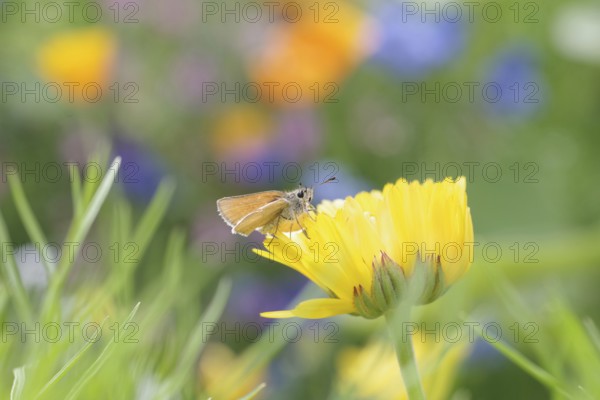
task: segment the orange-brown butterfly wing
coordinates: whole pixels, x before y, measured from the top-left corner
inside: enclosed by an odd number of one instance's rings
[[[298,221],[296,219],[289,220],[285,219],[282,218],[278,225],[276,229],[281,232],[288,234],[290,232],[294,232],[298,231],[302,229],[302,227],[298,222],[304,216],[301,214],[297,216]]]
[[[284,193],[280,191],[265,191],[263,192],[222,198],[217,201],[217,207],[219,214],[229,226],[234,227],[246,216],[256,211],[262,207],[282,197]]]
[[[232,232],[247,236],[255,230],[266,226],[274,222],[279,216],[279,215],[289,204],[285,199],[280,198],[260,208],[256,211],[247,215],[234,226]]]

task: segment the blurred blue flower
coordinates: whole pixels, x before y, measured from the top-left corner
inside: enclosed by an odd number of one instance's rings
[[[314,199],[313,204],[316,205],[323,200],[328,200],[343,199],[348,196],[353,196],[362,191],[372,190],[368,182],[351,174],[345,166],[339,162],[327,161],[321,161],[315,164],[319,166],[319,179],[321,182],[333,175],[337,178],[336,181],[327,183],[322,185],[316,184],[312,184],[315,188]],[[309,170],[310,166],[305,169]]]
[[[113,148],[114,156],[120,156],[122,160],[121,166],[119,172],[119,182],[122,186],[126,194],[131,200],[139,202],[143,204],[148,203],[152,198],[160,182],[165,175],[165,168],[162,164],[157,155],[144,146],[132,140],[121,135],[113,137]]]
[[[532,45],[512,45],[504,48],[494,55],[484,73],[484,79],[482,83],[488,87],[482,87],[483,99],[490,114],[502,117],[513,117],[518,119],[529,116],[538,110],[543,100],[542,95],[543,91],[535,49]]]
[[[494,370],[501,369],[506,360],[499,351],[484,339],[479,338],[473,342],[472,350],[467,358],[465,365],[467,368],[480,369],[489,369]]]
[[[466,30],[461,18],[454,21],[440,11],[434,15],[425,12],[421,9],[424,5],[419,6],[415,3],[401,2],[397,4],[385,4],[374,12],[380,28],[379,36],[379,47],[374,55],[374,60],[383,64],[399,75],[418,78],[426,75],[436,68],[443,66],[458,56],[465,44]],[[412,9],[408,6],[419,8],[417,12],[407,12]]]

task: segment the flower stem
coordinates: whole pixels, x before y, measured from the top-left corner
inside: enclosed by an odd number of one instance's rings
[[[398,318],[394,318],[399,315],[410,315],[410,306],[406,307],[399,306],[397,312],[390,312],[386,314],[386,321],[393,342],[405,387],[409,400],[425,400],[424,392],[421,383],[412,342],[412,335],[408,334],[403,334],[404,330],[400,329],[403,324],[399,324]]]

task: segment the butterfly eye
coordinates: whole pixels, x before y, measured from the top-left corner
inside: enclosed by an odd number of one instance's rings
[[[299,198],[303,198],[304,197],[304,193],[305,192],[301,191],[297,193],[297,197]]]

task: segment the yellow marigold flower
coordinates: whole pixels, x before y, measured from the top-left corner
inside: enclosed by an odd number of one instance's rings
[[[300,13],[289,11],[289,15],[277,22],[269,33],[263,46],[249,63],[249,74],[254,81],[261,84],[263,95],[262,100],[282,105],[289,105],[336,100],[340,81],[362,60],[375,48],[371,45],[374,29],[374,22],[363,11],[346,1],[339,1],[327,3],[300,2],[289,8],[284,4],[284,9],[300,9]]]
[[[336,390],[340,395],[351,394],[353,399],[386,400],[403,400],[408,399],[402,376],[392,345],[381,342],[374,342],[361,349],[357,348],[344,349],[338,359],[338,376]],[[443,400],[449,397],[459,364],[464,360],[468,353],[469,348],[468,343],[464,342],[455,344],[448,348],[447,343],[431,341],[423,342],[418,334],[412,337],[415,351],[416,360],[426,396],[430,400]]]
[[[83,94],[87,86],[93,85],[103,90],[107,88],[112,71],[117,49],[116,39],[111,32],[105,29],[95,27],[65,32],[55,35],[45,42],[37,51],[37,61],[39,73],[45,80],[62,85],[68,84],[70,87],[65,86],[65,90],[73,88],[73,100],[80,100],[88,94]],[[102,95],[94,93],[88,95],[95,99]]]
[[[303,216],[301,221],[309,237],[297,231],[290,237],[280,232],[276,237],[265,239],[266,250],[254,250],[260,255],[291,267],[307,277],[329,294],[330,298],[311,299],[300,303],[292,310],[261,313],[263,317],[276,318],[298,317],[305,318],[322,318],[348,313],[374,319],[396,307],[411,287],[411,294],[418,286],[417,303],[428,303],[439,297],[469,269],[473,254],[473,228],[467,200],[465,177],[455,180],[411,182],[401,179],[394,184],[386,184],[382,191],[363,192],[353,197],[319,204],[317,217]]]

